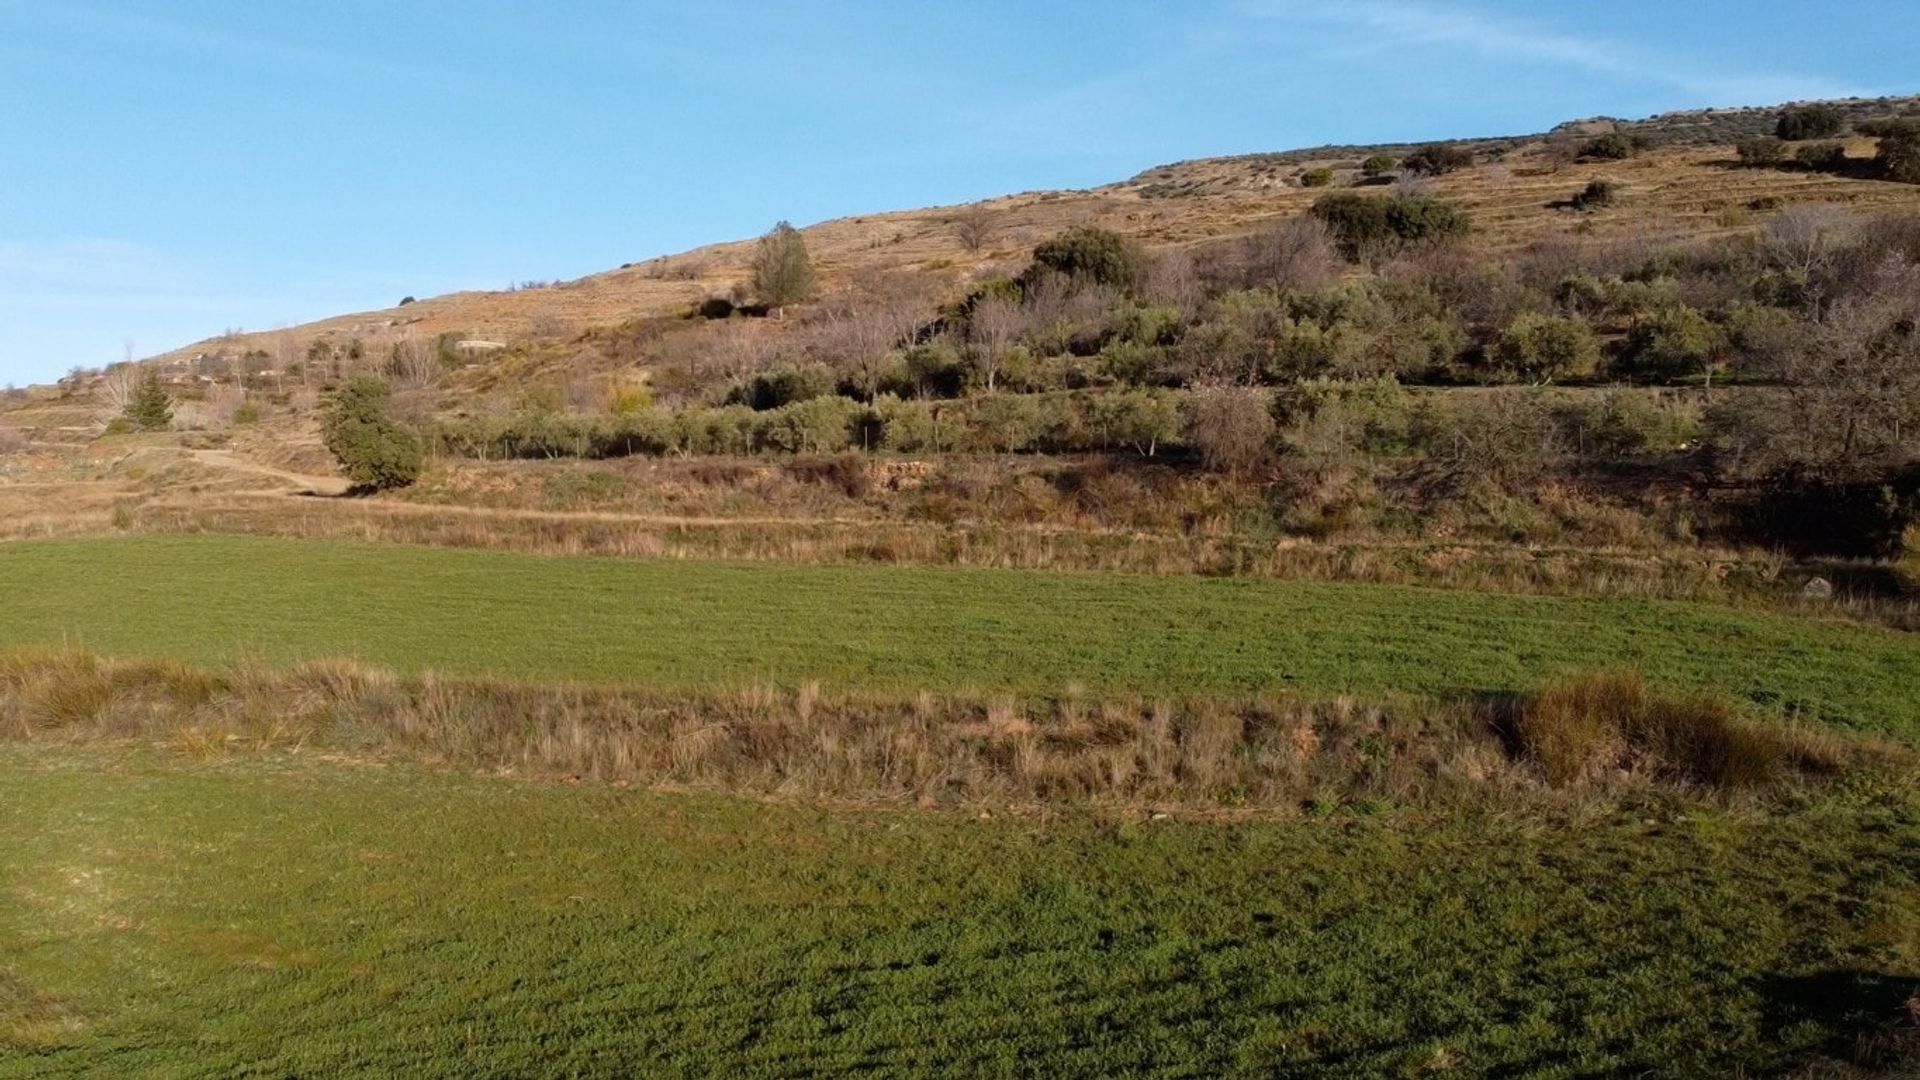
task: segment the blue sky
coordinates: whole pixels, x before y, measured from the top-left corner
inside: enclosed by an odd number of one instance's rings
[[[1909,44],[1920,39],[1920,6],[1870,0],[1548,3],[1489,0],[1031,0],[676,3],[335,0],[322,4],[179,0],[0,0],[0,383],[45,381],[73,366],[162,351],[233,327],[260,330],[462,288],[500,288],[515,280],[566,278],[709,242],[753,235],[782,217],[802,222],[1035,189],[1098,185],[1174,159],[1320,144],[1522,132],[1593,114],[1637,116],[1674,108],[1920,90]]]

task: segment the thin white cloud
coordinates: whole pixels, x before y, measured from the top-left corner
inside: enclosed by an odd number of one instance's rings
[[[1702,68],[1696,59],[1658,55],[1617,41],[1562,33],[1533,23],[1496,17],[1462,7],[1388,0],[1236,0],[1235,9],[1250,18],[1348,26],[1375,35],[1382,46],[1418,44],[1458,46],[1490,58],[1503,58],[1532,64],[1573,66],[1595,74],[1678,88],[1693,97],[1720,104],[1766,104],[1789,99],[1865,96],[1866,90],[1823,77],[1799,73],[1722,71]]]

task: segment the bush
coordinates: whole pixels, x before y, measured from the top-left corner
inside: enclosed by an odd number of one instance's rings
[[[804,238],[789,222],[781,221],[759,240],[752,261],[752,281],[754,293],[763,304],[777,308],[811,299],[815,288],[815,278]]]
[[[1882,172],[1888,179],[1907,183],[1920,184],[1920,121],[1905,121],[1887,125],[1882,132],[1875,161]]]
[[[365,376],[354,378],[333,392],[322,419],[322,439],[357,489],[375,491],[407,486],[417,479],[424,465],[424,451],[420,437],[390,416],[391,388],[386,381]]]
[[[170,399],[158,371],[150,368],[137,381],[124,407],[122,415],[134,428],[144,431],[160,431],[169,427],[173,418]]]
[[[1433,176],[1448,174],[1473,165],[1475,160],[1473,152],[1458,145],[1441,143],[1424,146],[1408,156],[1401,164],[1408,171]]]
[[[1462,235],[1471,227],[1466,214],[1451,204],[1426,196],[1385,197],[1352,192],[1340,192],[1321,197],[1311,208],[1312,215],[1325,224],[1348,257],[1355,258],[1390,247],[1436,241]]]
[[[1584,211],[1610,206],[1617,198],[1620,186],[1614,181],[1602,178],[1595,178],[1581,192],[1577,193],[1569,200],[1569,205],[1574,209]]]
[[[256,423],[261,419],[262,411],[259,405],[252,401],[245,401],[236,406],[232,414],[231,421],[235,426],[248,426]]]
[[[1809,753],[1787,732],[1756,727],[1742,720],[1726,702],[1704,697],[1673,697],[1652,693],[1637,674],[1585,676],[1553,682],[1514,709],[1510,733],[1519,750],[1539,767],[1548,783],[1560,786],[1602,778],[1619,771],[1638,771],[1660,779],[1730,790],[1760,789],[1777,781],[1797,765],[1808,764]]]
[[[1589,160],[1624,160],[1632,157],[1640,151],[1642,142],[1627,132],[1614,131],[1601,135],[1587,142],[1580,150],[1580,157]]]
[[[756,375],[742,385],[735,387],[727,396],[726,403],[745,405],[757,411],[767,411],[833,394],[835,389],[835,379],[831,372],[821,364],[801,366],[786,366]]]
[[[850,400],[837,397],[816,397],[759,415],[756,424],[756,443],[766,449],[794,453],[831,453],[846,449],[854,442],[856,426],[867,414],[864,407]]]
[[[1249,387],[1217,386],[1196,391],[1188,399],[1187,438],[1210,469],[1237,474],[1253,469],[1266,461],[1272,453],[1275,424],[1269,399],[1265,393]]]
[[[1129,448],[1145,456],[1153,456],[1160,445],[1175,441],[1180,436],[1180,412],[1176,395],[1166,390],[1128,390],[1097,395],[1092,399],[1089,421],[1099,446],[1104,449]]]
[[[653,401],[651,389],[644,380],[616,382],[609,385],[604,396],[604,405],[607,412],[615,416],[627,416],[637,414],[651,408]]]
[[[1742,164],[1751,167],[1768,167],[1777,166],[1785,160],[1787,155],[1787,145],[1777,137],[1762,136],[1741,141],[1736,147],[1736,154]]]
[[[1037,277],[1036,270],[1049,270],[1084,283],[1095,283],[1123,289],[1132,287],[1138,268],[1138,258],[1125,239],[1112,231],[1093,226],[1076,226],[1035,248],[1029,280]]]
[[[1524,312],[1515,318],[1504,331],[1494,349],[1496,361],[1514,374],[1530,380],[1588,377],[1598,368],[1601,352],[1593,332],[1583,320]]]
[[[1361,165],[1361,172],[1368,177],[1379,177],[1392,173],[1400,164],[1399,160],[1387,154],[1375,154],[1365,159]]]
[[[1830,171],[1843,167],[1847,159],[1845,146],[1838,143],[1824,142],[1810,144],[1798,147],[1794,155],[1797,163],[1803,167],[1818,171]]]
[[[1673,306],[1660,311],[1632,331],[1627,341],[1627,358],[1633,371],[1658,378],[1679,379],[1701,374],[1709,370],[1723,345],[1723,333],[1699,311],[1685,306]]]
[[[1897,570],[1907,590],[1911,592],[1920,592],[1920,524],[1906,528],[1902,538],[1902,551],[1897,566]]]
[[[1412,196],[1391,198],[1388,205],[1388,221],[1393,233],[1402,241],[1408,243],[1432,242],[1462,236],[1470,230],[1470,218],[1455,205],[1430,197]]]
[[[1331,168],[1319,167],[1306,170],[1301,173],[1299,179],[1302,187],[1311,188],[1325,187],[1331,185],[1335,174]]]
[[[1786,109],[1780,113],[1776,125],[1776,134],[1780,139],[1791,141],[1832,138],[1841,134],[1845,127],[1845,116],[1839,108],[1824,103]]]

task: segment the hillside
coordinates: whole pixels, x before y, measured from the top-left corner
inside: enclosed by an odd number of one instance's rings
[[[1461,141],[1483,157],[1479,165],[1431,181],[1434,192],[1471,212],[1486,242],[1506,249],[1558,235],[1704,237],[1751,229],[1757,222],[1750,207],[1809,201],[1860,208],[1920,205],[1920,187],[1829,174],[1735,169],[1731,144],[1771,128],[1777,107],[1674,112],[1638,121],[1576,121],[1545,134]],[[1340,185],[1360,183],[1359,161],[1379,152],[1404,157],[1413,144],[1334,147],[1192,161],[1150,169],[1127,181],[1094,190],[1025,193],[975,204],[873,214],[818,223],[803,231],[827,292],[847,287],[859,276],[905,271],[929,276],[951,292],[965,281],[1021,268],[1035,243],[1074,224],[1097,224],[1154,247],[1189,245],[1238,233],[1267,221],[1303,212],[1324,191],[1299,186],[1301,169],[1328,166]],[[740,240],[653,259],[567,281],[505,291],[456,293],[379,311],[348,314],[292,328],[226,335],[190,344],[153,358],[178,365],[199,357],[265,352],[282,368],[320,340],[343,345],[357,339],[377,353],[397,342],[457,335],[464,340],[510,344],[536,339],[562,339],[635,320],[679,314],[711,296],[721,296],[746,279],[753,242]],[[1647,137],[1654,151],[1628,162],[1568,162],[1565,142],[1615,128]],[[1555,206],[1599,175],[1621,180],[1628,196],[1623,207],[1600,215],[1573,216]],[[1853,119],[1920,112],[1920,96],[1839,103]],[[956,224],[971,211],[987,219],[985,243],[976,251],[963,244]],[[1848,147],[1855,158],[1872,156],[1872,140],[1855,138]]]

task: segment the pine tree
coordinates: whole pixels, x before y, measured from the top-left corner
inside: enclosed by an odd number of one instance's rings
[[[815,278],[803,235],[788,222],[783,221],[761,238],[752,261],[754,293],[761,302],[776,309],[811,298],[815,288]]]
[[[170,400],[157,370],[149,369],[136,384],[123,410],[123,417],[140,430],[149,431],[165,430],[171,424],[173,417]]]
[[[341,465],[356,488],[367,492],[407,486],[416,480],[423,467],[424,450],[419,436],[390,416],[391,388],[384,380],[364,376],[354,378],[334,392],[322,422],[322,440]]]

